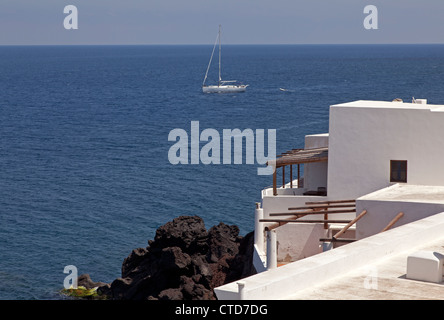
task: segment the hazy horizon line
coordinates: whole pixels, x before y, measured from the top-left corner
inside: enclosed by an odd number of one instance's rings
[[[226,46],[300,46],[304,46],[311,45],[315,46],[320,45],[320,46],[325,45],[351,45],[349,46],[358,45],[444,45],[444,42],[416,43],[388,43],[383,42],[379,43],[253,43],[249,44],[229,43],[223,45]],[[0,44],[1,47],[10,46],[212,46],[215,44],[203,43],[193,43],[189,44],[183,43],[142,43],[126,44],[122,43],[110,44],[112,43],[96,44],[87,43],[83,44]]]

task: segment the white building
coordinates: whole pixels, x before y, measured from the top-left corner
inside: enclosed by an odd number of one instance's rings
[[[384,248],[392,248],[390,254],[397,252],[384,233],[388,230],[392,233],[396,227],[413,223],[444,211],[444,105],[430,105],[424,100],[413,100],[412,103],[372,101],[357,101],[330,106],[329,133],[306,136],[304,149],[295,149],[284,153],[268,164],[282,171],[283,180],[278,182],[276,172],[273,178],[273,187],[262,190],[262,203],[256,206],[255,241],[255,265],[258,272],[264,272],[246,279],[239,288],[234,283],[215,289],[219,299],[256,298],[258,293],[262,292],[261,298],[268,299],[267,293],[274,292],[268,284],[281,281],[284,286],[293,277],[292,270],[299,274],[309,258],[312,264],[315,258],[318,269],[329,275],[322,261],[335,261],[342,266],[341,273],[360,264],[353,262],[363,252],[367,239],[378,237],[379,241],[388,241]],[[308,274],[302,276],[308,287],[323,277],[308,268],[307,272],[314,278],[312,283]],[[416,238],[405,238],[401,233],[400,242],[413,243]],[[290,287],[287,295],[296,294]],[[435,231],[428,230],[423,232],[433,235]],[[257,282],[261,278],[266,279],[261,285]],[[426,237],[416,239],[421,244]],[[384,256],[388,253],[383,250],[379,254]],[[345,252],[347,256],[335,257]],[[304,174],[300,178],[302,164]],[[285,267],[275,268],[284,263]]]

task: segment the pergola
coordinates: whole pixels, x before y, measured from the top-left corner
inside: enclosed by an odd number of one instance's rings
[[[328,147],[321,147],[323,148],[303,149],[293,149],[289,151],[283,153],[277,156],[276,160],[268,161],[266,165],[270,165],[274,166],[273,181],[273,195],[277,195],[277,169],[282,167],[282,185],[285,189],[285,167],[290,165],[290,188],[294,187],[293,186],[293,165],[297,165],[297,178],[299,183],[300,175],[300,164],[316,162],[323,162],[328,161]]]

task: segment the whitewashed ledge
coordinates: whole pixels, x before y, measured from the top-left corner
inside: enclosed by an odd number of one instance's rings
[[[269,300],[288,299],[297,292],[325,282],[353,271],[357,269],[407,251],[413,251],[417,248],[444,238],[444,212],[443,212],[366,238],[286,265],[245,278],[240,281],[234,282],[215,288],[214,290],[219,300]]]

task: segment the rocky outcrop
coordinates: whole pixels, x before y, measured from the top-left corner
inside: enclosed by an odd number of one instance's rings
[[[252,263],[253,247],[253,233],[249,233],[245,237],[239,236],[239,230],[237,226],[222,223],[207,230],[202,219],[197,216],[180,216],[157,229],[154,240],[148,241],[148,247],[134,249],[128,257],[124,259],[122,266],[122,276],[109,284],[100,284],[97,290],[99,294],[104,295],[111,299],[139,300],[152,299],[177,300],[209,300],[216,299],[213,289],[218,286],[249,276],[256,273]],[[83,275],[78,278],[86,279],[91,286],[92,280],[87,276]],[[79,282],[79,285],[87,286]]]

